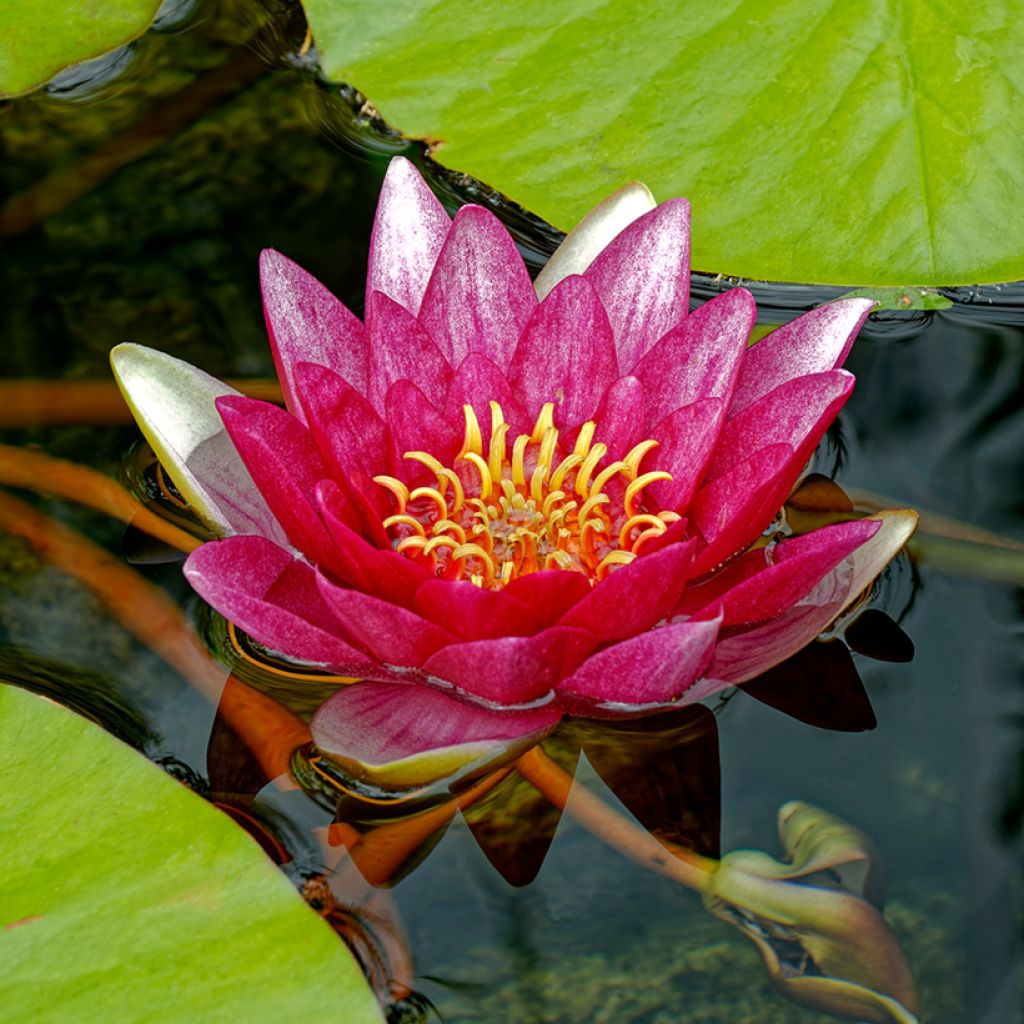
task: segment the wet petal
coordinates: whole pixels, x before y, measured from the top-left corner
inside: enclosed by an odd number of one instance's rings
[[[264,500],[229,437],[214,403],[217,398],[228,395],[238,396],[239,392],[187,363],[159,351],[132,344],[121,344],[110,352],[113,374],[142,432],[182,496],[207,525],[220,534],[257,534],[287,545],[287,539]]]
[[[539,273],[534,283],[537,295],[541,300],[568,276],[583,273],[616,236],[637,218],[655,208],[657,204],[649,189],[642,182],[630,182],[608,197],[586,214],[568,234]]]
[[[531,281],[515,244],[502,224],[493,214],[479,206],[467,205],[459,210],[438,259],[423,299],[420,320],[451,365],[458,366],[469,353],[479,353],[491,359],[504,371],[508,366],[522,331],[537,304]]]
[[[551,708],[498,714],[468,703],[460,702],[428,687],[362,682],[339,690],[318,709],[311,722],[312,739],[318,748],[354,776],[380,785],[404,788],[427,785],[442,778],[466,776],[513,759],[541,739],[558,721],[561,713]]]
[[[688,310],[690,241],[690,207],[686,199],[672,199],[643,215],[623,230],[597,257],[584,274],[596,289],[615,332],[619,373],[627,374],[658,340],[685,317]]]
[[[260,256],[260,276],[265,318],[278,375],[288,410],[302,420],[306,413],[295,392],[294,367],[302,362],[319,364],[335,372],[360,393],[367,393],[368,347],[364,325],[318,280],[278,252],[268,248]]]
[[[392,159],[382,186],[370,242],[367,282],[367,307],[373,292],[381,292],[414,314],[418,313],[423,295],[451,225],[450,219],[439,201],[411,162],[400,156]]]

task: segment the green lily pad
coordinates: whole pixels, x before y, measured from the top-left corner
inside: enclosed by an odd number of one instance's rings
[[[15,687],[0,686],[0,838],[4,871],[0,886],[0,1001],[5,1019],[38,1023],[71,1021],[226,1024],[307,1020],[381,1024],[382,1016],[357,964],[326,923],[305,905],[286,878],[264,857],[257,844],[227,818],[121,742],[67,709]]]
[[[694,204],[693,261],[698,270],[748,278],[840,285],[945,285],[1002,282],[1024,278],[1024,95],[1024,22],[1011,4],[977,0],[793,0],[771,5],[758,0],[647,0],[642,4],[584,0],[467,4],[454,0],[409,0],[368,6],[363,0],[304,0],[325,74],[361,89],[388,122],[411,137],[430,140],[440,163],[476,176],[561,228],[569,228],[597,201],[630,179],[642,178],[660,199],[686,194]]]
[[[151,23],[160,6],[160,0],[11,0],[0,5],[0,99],[28,92],[44,83],[69,65],[97,57],[122,45],[141,35]]]

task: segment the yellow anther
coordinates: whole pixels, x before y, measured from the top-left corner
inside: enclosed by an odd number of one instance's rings
[[[598,462],[603,458],[607,451],[607,446],[602,443],[597,443],[590,450],[576,474],[575,487],[576,493],[582,497],[587,497],[589,493],[589,478],[596,468]]]
[[[420,451],[408,451],[403,454],[403,459],[419,462],[432,471],[436,476],[440,477],[445,468],[441,462],[431,454]]]
[[[646,454],[658,446],[659,442],[654,439],[647,439],[634,446],[624,458],[624,462],[628,465],[631,471],[631,475],[634,477],[639,473],[639,466]]]
[[[426,537],[416,536],[411,536],[402,540],[396,545],[395,550],[399,553],[414,552],[421,553],[427,542]]]
[[[663,510],[657,514],[659,518],[667,524],[669,524],[680,521],[683,517],[677,512],[669,510]]]
[[[512,579],[515,567],[512,561],[505,561],[502,565],[500,579],[503,586],[507,585]]]
[[[613,477],[620,473],[629,473],[629,465],[624,461],[615,461],[599,473],[590,488],[590,495],[602,492]]]
[[[548,466],[541,464],[536,467],[531,477],[530,486],[530,494],[532,499],[539,505],[544,501],[544,492],[543,488],[545,479],[549,469]]]
[[[585,457],[590,449],[597,424],[593,421],[587,421],[581,426],[574,449],[574,453],[579,455]]]
[[[575,453],[566,457],[555,470],[551,477],[549,485],[552,489],[556,489],[560,488],[565,477],[568,472],[584,461],[584,456]]]
[[[665,531],[664,529],[651,528],[641,532],[635,539],[631,546],[631,550],[636,553],[640,554],[645,543],[658,537],[662,536]]]
[[[531,437],[531,440],[535,443],[541,442],[547,430],[553,428],[553,415],[554,403],[549,402],[543,405],[535,423]]]
[[[457,459],[463,458],[469,453],[475,453],[482,456],[483,452],[482,436],[478,420],[472,406],[468,403],[463,406],[465,425],[464,442]]]
[[[497,430],[505,423],[503,412],[500,405],[497,401],[492,400],[488,403],[491,415],[491,433],[492,437]]]
[[[558,569],[571,569],[573,565],[572,557],[566,552],[561,550],[557,550],[547,554],[544,564],[545,570]]]
[[[443,485],[445,481],[451,485],[453,492],[453,502],[450,512],[453,514],[460,512],[464,502],[464,490],[460,479],[450,468],[443,467],[439,474],[439,482],[442,482],[441,491],[442,495],[445,489]]]
[[[404,514],[396,514],[384,519],[382,525],[386,530],[398,525],[403,525],[411,527],[419,536],[425,536],[425,530],[422,524],[412,516]]]
[[[600,581],[604,579],[614,566],[627,565],[634,561],[636,557],[635,553],[619,550],[614,550],[607,555],[598,563],[595,573],[596,577]]]
[[[480,574],[471,574],[470,578],[470,582],[474,585],[478,587],[482,588],[484,584],[484,577]]]
[[[542,508],[542,514],[546,517],[550,517],[552,513],[552,509],[554,505],[566,497],[565,492],[558,490],[554,490],[548,494],[543,503]]]
[[[451,512],[455,513],[461,509],[464,499],[464,493],[461,481],[454,472],[428,453],[417,451],[404,452],[403,459],[419,462],[433,472],[437,478],[439,491],[443,496],[449,484],[452,488],[454,497]]]
[[[512,481],[506,478],[501,478],[499,482],[503,495],[506,500],[511,500],[513,496],[517,493]]]
[[[460,549],[460,542],[454,538],[447,535],[442,535],[433,538],[427,541],[423,548],[424,555],[430,555],[438,548],[443,546],[452,549],[454,553]]]
[[[558,438],[558,431],[552,427],[546,430],[542,437],[538,454],[538,465],[543,465],[549,470],[554,463],[555,454]]]
[[[434,524],[431,531],[433,535],[452,534],[457,538],[460,544],[466,543],[467,537],[465,529],[459,524],[449,519],[443,519]]]
[[[522,494],[514,493],[509,500],[512,509],[519,511],[524,511],[527,507],[526,500]]]
[[[600,505],[610,503],[611,499],[607,494],[601,493],[596,493],[587,499],[581,507],[578,516],[578,524],[581,531],[586,523],[591,512]]]
[[[482,563],[484,570],[483,575],[485,580],[490,580],[495,576],[496,568],[493,558],[480,544],[470,543],[455,546],[453,553],[454,559],[475,559]]]
[[[657,515],[642,513],[633,516],[624,523],[619,535],[619,544],[622,549],[636,547],[630,543],[630,534],[636,527],[645,526],[656,530],[658,534],[665,532],[667,525]]]
[[[474,451],[468,451],[461,456],[462,459],[473,464],[478,471],[480,478],[480,499],[481,503],[486,501],[490,496],[492,492],[492,477],[487,463],[480,454]]]
[[[387,490],[395,497],[398,507],[399,513],[404,513],[409,499],[409,491],[406,485],[402,481],[390,476],[382,475],[373,477],[373,481]]]
[[[652,471],[639,476],[628,485],[625,492],[623,503],[627,517],[631,517],[637,514],[635,503],[638,496],[643,489],[653,482],[661,480],[671,481],[671,474],[664,471]]]
[[[524,434],[517,437],[514,443],[511,465],[512,481],[516,487],[525,487],[526,483],[524,464],[525,452],[531,440],[530,436]]]
[[[488,464],[493,479],[497,480],[502,478],[506,449],[506,436],[510,428],[507,423],[502,422],[492,429],[489,447],[489,455]]]
[[[410,502],[414,502],[421,498],[425,498],[435,503],[438,510],[438,518],[447,518],[448,512],[447,504],[442,494],[435,488],[424,486],[414,488],[410,494]]]
[[[483,524],[478,523],[471,528],[471,534],[481,542],[488,552],[493,552],[494,539],[487,526]]]

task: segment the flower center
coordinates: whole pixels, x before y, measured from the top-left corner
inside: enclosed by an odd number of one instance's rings
[[[518,435],[507,455],[508,426],[498,402],[491,401],[491,438],[485,454],[479,422],[471,405],[464,405],[465,433],[463,447],[450,468],[425,451],[406,451],[404,458],[420,462],[436,476],[436,485],[410,488],[390,475],[373,478],[391,493],[398,510],[382,521],[395,550],[412,558],[428,560],[436,575],[449,579],[466,579],[483,588],[499,589],[518,576],[542,570],[561,569],[582,573],[594,584],[615,568],[633,562],[643,545],[662,534],[679,515],[670,511],[650,512],[643,509],[643,489],[655,481],[672,479],[665,471],[640,472],[640,463],[659,442],[650,438],[635,446],[625,457],[599,469],[608,447],[594,441],[595,422],[583,423],[571,452],[563,452],[553,420],[553,403],[544,404],[531,433]]]

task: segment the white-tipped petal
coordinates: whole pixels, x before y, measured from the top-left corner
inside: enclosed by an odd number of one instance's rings
[[[582,274],[606,246],[625,228],[639,217],[654,208],[657,202],[647,186],[640,182],[634,181],[624,186],[590,210],[568,234],[536,278],[534,285],[538,298],[542,299],[562,280],[571,275]]]
[[[217,397],[239,394],[236,390],[191,365],[168,354],[139,345],[126,343],[113,348],[110,361],[116,380],[137,423],[179,492],[209,527],[219,534],[258,534],[283,545],[290,546],[228,436],[215,405]]]
[[[905,545],[915,531],[918,523],[918,513],[910,509],[884,510],[867,517],[866,521],[879,521],[882,525],[872,537],[853,552],[847,559],[853,570],[849,592],[840,612],[846,609],[873,581]]]

